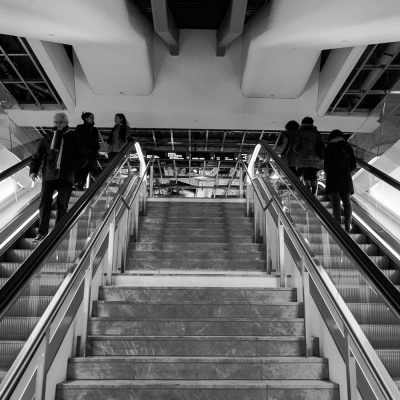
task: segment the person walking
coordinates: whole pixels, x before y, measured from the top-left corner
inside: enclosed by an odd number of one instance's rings
[[[341,211],[340,200],[342,200],[344,212],[344,222],[346,232],[350,232],[352,228],[352,213],[351,196],[354,192],[354,189],[351,174],[356,167],[356,161],[353,149],[346,140],[342,132],[336,129],[331,132],[328,138],[328,142],[325,153],[324,164],[324,168],[326,175],[326,187],[325,191],[330,197],[333,208],[333,217],[341,224]]]
[[[99,141],[99,133],[96,127],[94,127],[94,114],[90,112],[83,112],[81,116],[83,123],[76,127],[75,131],[81,152],[87,159],[87,163],[85,167],[77,171],[76,176],[75,183],[77,190],[83,190],[89,173],[91,173],[94,177],[97,173],[98,167],[97,163],[100,146]]]
[[[127,144],[129,132],[129,127],[126,119],[124,114],[116,113],[114,119],[115,124],[107,141],[109,145],[108,155],[110,160],[118,154],[123,147]]]
[[[57,204],[56,224],[66,214],[73,184],[75,180],[76,171],[84,167],[87,162],[85,155],[80,151],[79,144],[75,132],[68,127],[68,119],[66,113],[56,113],[53,120],[55,126],[54,131],[49,132],[40,142],[37,150],[30,161],[30,177],[34,182],[38,175],[40,168],[42,169],[42,183],[39,208],[39,228],[38,233],[34,240],[39,242],[47,235],[49,228],[50,215],[54,191],[58,192],[56,204]]]
[[[299,125],[297,121],[291,120],[285,126],[285,131],[281,132],[276,144],[277,148],[281,148],[282,149],[280,153],[282,159],[298,177],[297,162],[297,158],[295,150],[298,141]]]
[[[304,117],[301,123],[298,134],[298,139],[294,149],[297,159],[297,164],[299,175],[303,177],[305,186],[314,194],[317,194],[317,173],[323,167],[324,149],[324,144],[321,136],[314,124],[312,117]]]

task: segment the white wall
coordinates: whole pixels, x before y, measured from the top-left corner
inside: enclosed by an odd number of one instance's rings
[[[249,98],[243,95],[240,88],[242,53],[242,43],[240,38],[228,50],[225,57],[216,57],[216,30],[180,30],[180,56],[171,56],[167,48],[158,38],[154,38],[154,91],[146,96],[110,95],[96,95],[89,86],[83,71],[76,61],[75,66],[76,108],[70,115],[71,125],[79,123],[82,110],[95,112],[97,126],[112,126],[114,113],[119,112],[125,113],[132,127],[150,128],[247,129],[282,129],[289,119],[300,119],[306,115],[314,116],[317,124],[323,130],[336,128],[354,131],[363,126],[364,132],[376,127],[375,119],[360,117],[331,117],[317,118],[316,109],[319,71],[316,67],[302,96],[296,99],[288,100],[256,98]],[[38,125],[51,125],[53,111],[26,111],[10,110],[10,115],[17,124],[23,125],[27,118]]]

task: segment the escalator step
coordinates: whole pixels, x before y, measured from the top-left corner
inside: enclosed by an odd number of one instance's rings
[[[378,295],[374,289],[367,285],[348,286],[346,287],[342,285],[336,285],[337,289],[345,301],[354,302],[352,303],[361,302],[376,303],[382,301],[382,297]],[[400,285],[395,287],[400,291]]]
[[[54,295],[64,279],[63,275],[62,277],[56,277],[52,277],[38,278],[34,278],[30,283],[28,287],[22,292],[22,295],[27,296],[31,295],[40,296],[50,296]],[[0,287],[2,287],[8,279],[4,278],[0,278]]]
[[[377,353],[382,362],[385,366],[390,374],[396,381],[397,386],[398,386],[400,390],[400,350],[396,349],[377,349]]]
[[[25,340],[27,339],[38,322],[41,317],[10,317],[6,316],[8,317],[4,317],[0,323],[0,345],[3,341],[10,340]]]
[[[353,315],[360,324],[393,324],[397,324],[400,322],[394,313],[390,311],[386,305],[381,303],[347,303],[348,308],[349,308]]]
[[[367,285],[368,283],[359,271],[354,269],[341,269],[337,268],[333,269],[327,268],[325,267],[329,276],[336,284],[341,285],[352,285],[356,284]],[[397,285],[400,283],[399,276],[399,271],[395,270],[382,270],[382,273],[395,284]]]
[[[7,312],[7,316],[11,317],[24,317],[28,316],[33,317],[41,316],[49,304],[52,299],[52,296],[21,296]]]
[[[0,353],[3,357],[0,357],[0,369],[8,369],[11,365],[24,345],[25,341],[13,340],[0,340]]]
[[[330,270],[333,268],[343,268],[350,269],[354,268],[354,263],[351,259],[344,255],[343,257],[338,256],[318,255],[319,259],[323,266]],[[390,266],[390,261],[388,257],[384,256],[368,256],[378,267],[384,271],[388,270],[393,272],[390,274],[394,277],[392,278],[397,280],[399,277],[399,273],[395,274],[396,270],[389,270]]]
[[[52,263],[48,263],[44,264],[41,270],[41,274],[48,274],[50,277],[59,275],[64,277],[69,268],[73,266],[73,262],[66,263],[64,262],[60,262],[58,263],[54,262]],[[21,263],[17,262],[0,262],[0,276],[3,278],[8,278],[20,267]]]
[[[371,324],[365,325],[360,325],[363,331],[375,349],[400,349],[400,320],[398,325],[375,325]]]
[[[37,241],[36,243],[33,238],[27,238],[27,237],[19,240],[17,245],[16,248],[21,249],[29,249],[31,250],[35,249],[38,245]],[[86,239],[81,238],[83,239],[77,239],[77,241],[73,244],[75,244],[75,248],[80,250],[83,249],[86,242]],[[57,249],[62,250],[67,250],[69,247],[69,240],[63,240],[62,242],[57,245]]]
[[[47,260],[50,262],[64,262],[68,261],[73,262],[79,255],[80,251],[76,251],[60,250],[56,249],[52,254],[48,256]],[[12,262],[17,262],[21,263],[29,257],[34,251],[30,249],[9,249],[6,253],[5,257],[5,261]]]
[[[320,244],[313,244],[313,242],[310,246],[313,251],[316,255],[321,255],[325,254],[330,255],[340,255],[344,253],[344,252],[340,246],[331,244],[324,245]],[[367,255],[372,256],[376,255],[377,253],[377,246],[374,244],[359,244],[359,246]]]

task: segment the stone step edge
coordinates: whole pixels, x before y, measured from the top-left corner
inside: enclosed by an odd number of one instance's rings
[[[105,291],[114,290],[136,290],[134,289],[141,290],[158,290],[156,291],[163,290],[167,291],[174,290],[208,290],[211,288],[200,286],[194,286],[189,288],[184,286],[171,286],[167,287],[151,286],[144,288],[141,286],[124,286],[100,286],[100,290],[107,290]],[[234,288],[235,291],[241,289],[245,290],[264,291],[281,292],[279,291],[286,292],[293,292],[297,293],[297,288],[267,288],[263,289],[255,287],[248,287],[244,286],[243,288],[237,287]],[[212,289],[231,290],[230,288],[224,287],[216,287],[216,286]]]
[[[186,275],[213,276],[224,277],[228,278],[233,276],[246,277],[255,277],[269,279],[274,279],[278,276],[268,276],[264,271],[248,270],[215,270],[211,269],[191,270],[181,270],[162,268],[164,269],[156,269],[152,270],[144,269],[128,269],[123,273],[119,274],[117,273],[113,273],[113,276],[119,276],[119,277],[136,275],[147,276],[154,276],[165,275],[169,276],[180,275]]]
[[[150,322],[218,322],[251,322],[255,323],[264,322],[300,322],[305,320],[301,317],[272,318],[266,317],[258,317],[256,318],[237,317],[179,317],[175,318],[171,317],[125,317],[91,316],[90,321],[123,321]]]
[[[158,362],[162,363],[179,362],[183,363],[188,362],[208,363],[217,362],[235,362],[239,363],[258,362],[264,362],[281,364],[288,363],[319,363],[321,364],[328,363],[328,359],[321,357],[313,357],[299,356],[295,357],[291,356],[287,357],[281,356],[268,357],[260,356],[255,357],[237,356],[232,357],[216,356],[137,356],[89,356],[85,357],[74,357],[69,359],[69,364],[77,363],[86,364],[102,362],[118,363],[131,362]]]
[[[309,379],[301,380],[297,379],[289,380],[279,380],[268,379],[264,380],[175,380],[84,380],[78,380],[61,382],[58,386],[65,390],[69,388],[73,389],[82,387],[88,390],[88,387],[119,388],[124,386],[133,387],[143,387],[147,388],[150,386],[152,390],[162,389],[162,387],[180,389],[229,389],[233,390],[241,388],[243,389],[270,388],[282,388],[287,389],[291,387],[294,389],[311,389],[315,388],[338,389],[339,385],[329,380],[316,380]]]
[[[240,301],[190,301],[184,305],[213,305],[217,306],[222,305],[259,305],[267,307],[270,306],[276,307],[277,306],[303,306],[302,302],[278,301],[260,301],[248,300]],[[142,301],[137,302],[136,300],[128,301],[130,300],[105,300],[102,299],[98,300],[94,300],[93,303],[103,305],[109,304],[113,306],[118,305],[134,305],[137,303],[143,305]],[[143,304],[150,305],[182,305],[183,301],[174,301],[170,300],[166,301],[159,301],[149,300]],[[349,304],[370,304],[368,303],[346,303]]]
[[[89,339],[104,340],[110,340],[111,337],[114,340],[120,341],[125,340],[136,340],[140,339],[151,340],[176,340],[180,341],[185,340],[196,340],[203,341],[207,340],[236,341],[242,340],[257,341],[305,341],[305,336],[301,335],[283,336],[285,335],[277,336],[262,336],[258,335],[250,336],[249,335],[224,336],[218,335],[214,336],[206,335],[202,336],[196,335],[181,335],[183,336],[169,335],[166,336],[158,335],[106,335],[89,334],[88,337]]]

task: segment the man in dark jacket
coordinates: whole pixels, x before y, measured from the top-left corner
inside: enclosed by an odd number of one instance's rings
[[[330,195],[333,209],[333,217],[341,224],[341,213],[340,200],[342,200],[344,212],[345,232],[350,232],[352,228],[352,213],[351,196],[354,192],[351,173],[356,167],[356,161],[353,149],[345,139],[343,133],[339,130],[333,130],[329,136],[325,154],[324,165],[324,169],[326,173],[326,187],[325,192]]]
[[[40,241],[47,235],[49,228],[49,224],[52,202],[52,197],[55,191],[58,191],[57,202],[57,211],[56,224],[66,214],[74,180],[76,171],[85,165],[87,161],[80,151],[76,135],[68,126],[68,119],[65,113],[57,113],[54,117],[54,122],[55,128],[54,132],[50,132],[42,139],[36,152],[33,156],[30,165],[30,178],[34,181],[37,177],[40,167],[42,168],[42,181],[41,196],[39,208],[40,214],[38,235],[36,236],[35,241]]]

